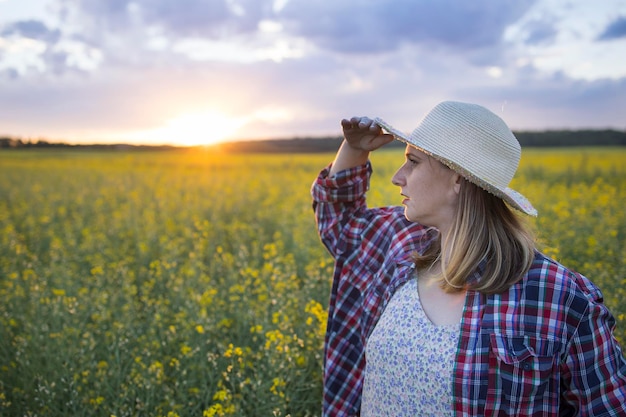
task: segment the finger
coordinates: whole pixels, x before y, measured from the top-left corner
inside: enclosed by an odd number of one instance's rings
[[[381,134],[383,133],[382,128],[377,124],[373,121],[371,121],[371,123],[369,126],[369,130],[374,133]]]
[[[391,134],[387,133],[379,135],[381,136],[378,137],[382,139],[380,140],[385,144],[389,143],[395,140],[395,137]]]
[[[358,128],[359,124],[361,120],[361,117],[356,117],[356,116],[349,119],[345,118],[341,120],[341,124],[344,129],[351,129]]]
[[[393,141],[394,139],[393,135],[389,134],[382,134],[378,136],[373,140],[373,145],[377,148],[381,147]]]
[[[353,125],[358,125],[360,122],[362,118],[363,117],[359,117],[355,116],[350,119],[350,120]]]
[[[367,127],[365,126],[369,126],[366,119],[368,118],[353,116],[355,117],[353,117],[349,119],[342,119],[341,124],[343,129],[346,130],[352,130],[363,129]]]
[[[361,129],[370,129],[370,128],[372,125],[373,121],[367,117],[362,117],[359,119],[358,126]]]

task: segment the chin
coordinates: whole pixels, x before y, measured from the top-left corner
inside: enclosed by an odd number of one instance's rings
[[[418,223],[425,226],[430,227],[427,223],[423,221],[423,216],[417,215],[419,214],[411,213],[409,210],[405,209],[405,213],[404,214],[406,219],[411,222],[416,223]]]
[[[407,220],[413,222],[419,222],[417,218],[405,207],[405,209],[404,214]]]

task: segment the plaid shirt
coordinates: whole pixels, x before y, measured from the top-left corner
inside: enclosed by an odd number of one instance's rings
[[[467,293],[452,381],[453,410],[457,416],[626,416],[626,361],[612,333],[616,321],[603,303],[600,291],[586,278],[537,253],[531,269],[522,280],[503,293],[489,296],[473,291]],[[328,177],[328,167],[322,171],[312,187],[313,203],[319,232],[323,242],[336,261],[330,300],[325,348],[323,416],[354,416],[359,414],[365,362],[365,344],[383,310],[397,288],[409,280],[414,271],[414,266],[408,255],[413,251],[422,251],[436,237],[433,230],[406,220],[401,207],[367,209],[365,199],[372,170],[369,163]],[[478,270],[472,279],[480,279]]]

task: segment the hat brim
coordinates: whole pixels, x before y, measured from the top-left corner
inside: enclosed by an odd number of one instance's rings
[[[508,187],[501,189],[480,179],[469,171],[453,161],[436,154],[414,142],[409,135],[393,127],[382,119],[377,117],[374,120],[377,125],[390,134],[396,139],[413,147],[431,156],[461,175],[469,181],[490,193],[502,199],[512,207],[521,212],[531,216],[537,216],[537,211],[532,205],[528,199],[518,192]]]

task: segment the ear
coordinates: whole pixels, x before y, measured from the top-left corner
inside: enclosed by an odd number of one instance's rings
[[[458,195],[460,192],[461,183],[464,179],[460,174],[456,173],[454,173],[454,175],[452,176],[453,186],[454,193]]]

